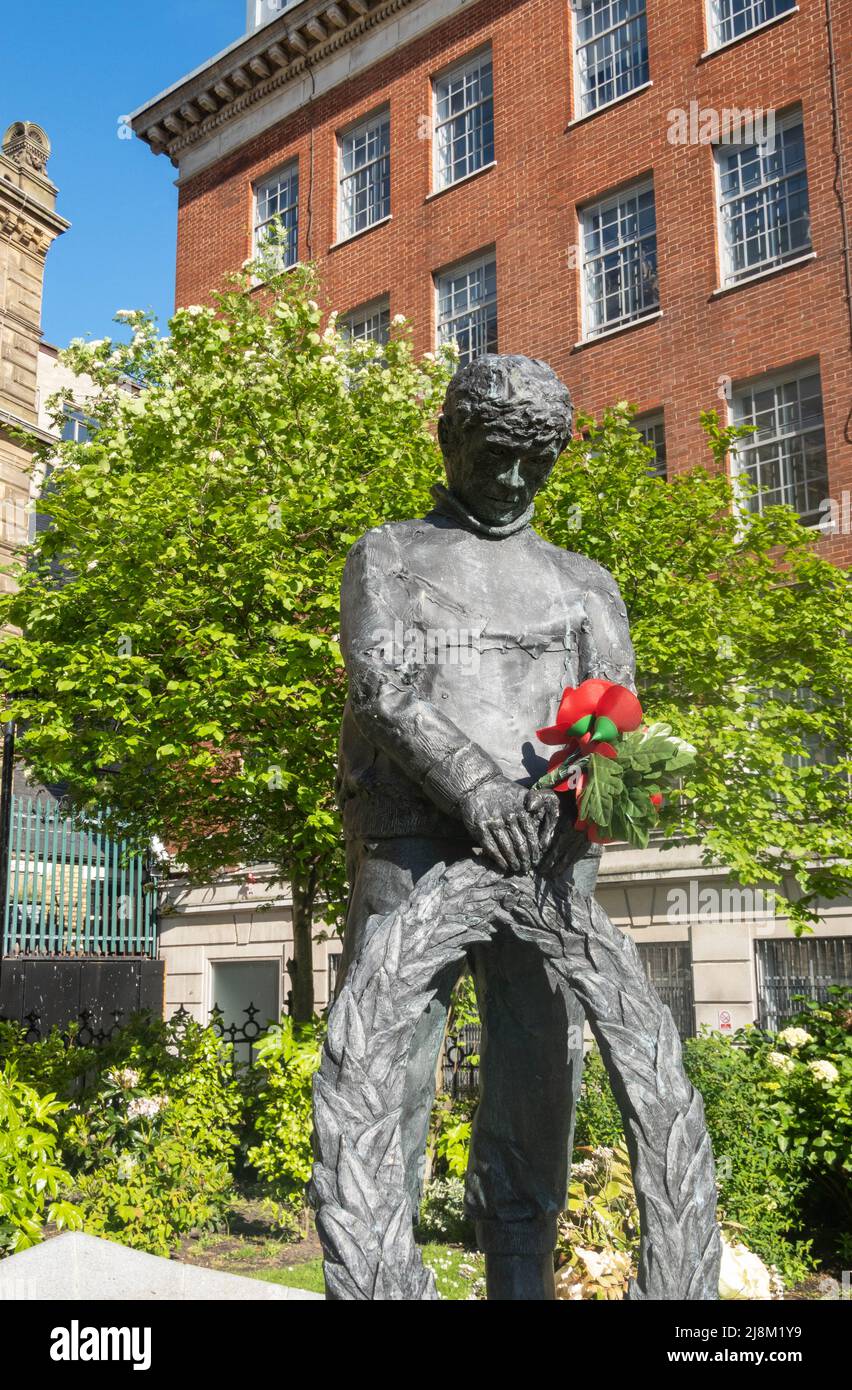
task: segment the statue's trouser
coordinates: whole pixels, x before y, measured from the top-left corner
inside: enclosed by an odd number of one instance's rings
[[[550,984],[539,949],[501,930],[492,942],[472,949],[470,959],[482,1021],[479,1104],[474,1122],[465,1206],[475,1225],[479,1248],[494,1255],[541,1256],[555,1249],[557,1216],[565,1206],[575,1107],[582,1075],[583,1011],[570,991]],[[372,915],[390,913],[407,900],[417,881],[438,863],[450,864],[470,853],[467,845],[434,839],[409,837],[374,841],[353,841],[348,844],[350,895],[340,981],[359,946],[365,924]],[[402,1126],[408,1190],[414,1213],[418,1209],[438,1056],[442,1044],[450,996],[459,974],[456,969],[438,981],[437,994],[418,1025],[409,1055]],[[600,857],[592,852],[571,869],[571,882],[585,894],[593,891]]]

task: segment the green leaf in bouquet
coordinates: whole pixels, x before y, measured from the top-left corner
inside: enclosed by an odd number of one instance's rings
[[[581,817],[591,821],[603,830],[611,825],[614,804],[623,787],[622,769],[618,761],[597,755],[589,758],[587,774],[588,782],[581,799]]]

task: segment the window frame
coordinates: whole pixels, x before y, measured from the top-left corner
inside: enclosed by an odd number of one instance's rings
[[[495,105],[493,52],[490,44],[486,44],[450,66],[440,70],[431,78],[432,110],[432,193],[436,194],[453,187],[489,167],[496,161],[495,146]],[[468,168],[463,174],[443,180],[442,175],[440,140],[440,131],[450,125],[461,114],[466,115],[483,107],[490,102],[491,112],[491,159],[484,158],[475,168]],[[487,98],[464,108],[463,112],[449,115],[443,123],[439,119],[439,99],[438,88],[440,83],[465,73],[476,65],[481,69],[486,60],[491,69],[491,91]],[[471,131],[466,127],[465,135],[469,137]],[[485,122],[479,128],[481,134]]]
[[[660,428],[662,432],[663,465],[661,470],[659,463],[659,453],[656,459],[656,468],[649,467],[649,473],[663,481],[668,481],[668,468],[665,411],[661,407],[635,417],[632,422],[633,427],[642,435],[646,443],[653,446],[657,451],[659,445],[647,437],[644,431]]]
[[[622,186],[613,192],[578,208],[580,243],[582,250],[580,273],[581,323],[582,343],[593,342],[609,333],[622,330],[651,318],[661,312],[661,300],[659,282],[659,233],[656,204],[656,191],[653,174],[649,174],[640,179]],[[588,220],[595,214],[602,214],[631,197],[638,199],[649,190],[653,194],[655,263],[657,290],[655,303],[644,306],[639,313],[628,316],[621,315],[617,320],[604,320],[596,325],[592,324],[590,311],[592,303],[588,292],[590,263],[587,257]],[[602,260],[613,251],[637,244],[647,238],[638,234],[635,241],[621,243],[615,248],[597,253],[592,259]],[[599,302],[603,304],[607,296],[603,296]]]
[[[336,169],[337,187],[336,194],[337,240],[335,244],[346,242],[365,233],[386,221],[391,216],[391,108],[387,103],[340,130],[336,137],[337,150]],[[348,226],[346,219],[346,199],[345,186],[367,168],[373,168],[381,163],[387,159],[387,190],[386,209],[378,216],[373,218],[363,227]],[[345,142],[369,131],[373,127],[379,127],[387,125],[387,148],[347,174],[345,170]]]
[[[721,25],[716,16],[725,0],[705,0],[705,8],[707,40],[707,53],[713,53],[741,41],[798,11],[799,7],[797,0],[768,18],[757,22],[738,34],[732,34],[724,39],[721,35]],[[762,0],[747,0],[750,5],[760,4]]]
[[[725,151],[739,146],[719,142],[713,146],[714,180],[719,277],[721,290],[732,289],[752,278],[767,274],[812,254],[814,250],[811,225],[810,192],[807,143],[805,137],[803,112],[800,107],[787,112],[776,121],[772,138],[777,142],[784,131],[801,125],[804,156],[802,168],[780,173],[777,177],[765,177],[763,170],[764,156],[761,154],[761,182],[757,187],[741,190],[735,197],[724,194],[722,185],[723,177],[722,161]],[[733,263],[732,247],[727,234],[726,208],[743,202],[758,191],[770,190],[793,178],[803,172],[808,218],[808,242],[782,256],[770,257],[735,270]],[[758,149],[767,144],[765,139],[741,148]],[[768,236],[765,229],[760,238],[765,242]],[[762,201],[760,210],[765,211],[767,203]],[[747,246],[746,238],[737,245]]]
[[[386,344],[390,335],[391,317],[390,308],[390,295],[386,294],[361,303],[342,315],[340,319],[341,329],[351,341],[366,341],[382,346]],[[378,338],[363,334],[354,335],[349,331],[353,320],[367,322],[373,317],[387,315],[387,338]]]
[[[650,84],[650,54],[645,60],[645,75],[630,85],[626,91],[616,92],[606,100],[597,101],[594,105],[588,103],[589,92],[580,59],[581,51],[600,41],[604,37],[626,27],[637,18],[643,17],[645,22],[645,46],[648,47],[648,31],[647,0],[641,0],[642,10],[637,14],[610,26],[586,41],[581,41],[579,32],[580,6],[584,0],[571,0],[571,33],[574,98],[573,122],[582,120],[617,103]],[[616,77],[614,70],[611,82],[615,89]],[[616,3],[616,0],[601,0],[602,3]],[[595,0],[585,0],[593,5]]]
[[[98,423],[95,417],[88,414],[83,407],[72,402],[65,402],[62,407],[62,414],[63,422],[59,437],[61,442],[69,442],[78,445],[85,445],[90,443],[98,428]]]
[[[486,345],[484,353],[499,351],[499,287],[497,277],[497,260],[496,247],[492,247],[450,264],[433,273],[436,322],[435,342],[438,349],[449,341],[458,341],[455,335],[444,337],[441,331],[441,282],[451,277],[459,277],[494,263],[494,290],[493,299],[486,298],[477,308],[487,309],[493,303],[495,314],[495,342],[493,347]],[[447,321],[454,322],[472,312],[469,308],[461,313],[454,316]],[[478,353],[468,358],[460,357],[460,364],[474,360],[483,353]]]
[[[292,180],[295,176],[295,199],[288,204],[288,210],[295,210],[295,224],[292,230],[292,237],[294,253],[292,260],[288,260],[278,268],[282,271],[291,269],[299,264],[300,206],[300,173],[298,156],[294,156],[275,170],[255,180],[252,185],[252,253],[255,258],[262,254],[262,245],[259,238],[262,228],[269,226],[281,215],[280,209],[272,216],[261,222],[259,218],[259,204],[262,191],[276,183],[280,187],[286,178]],[[282,224],[290,231],[287,221]]]
[[[730,455],[731,478],[736,488],[740,477],[750,477],[746,456],[753,450],[770,445],[781,445],[785,439],[801,439],[807,435],[821,432],[823,452],[823,496],[829,496],[829,482],[824,399],[820,358],[814,358],[745,380],[733,386],[728,414],[731,423],[737,425],[755,423],[754,419],[743,415],[738,404],[747,395],[769,390],[776,392],[785,386],[815,376],[819,379],[819,394],[822,424],[798,431],[785,431],[777,428],[779,414],[784,405],[776,399],[773,406],[775,428],[771,436],[762,438],[757,434],[750,434],[735,442]],[[758,491],[747,497],[740,495],[739,506],[743,514],[764,511],[763,496],[765,490],[760,485],[760,476],[758,472]],[[794,503],[786,502],[796,511],[805,529],[821,529],[822,514],[818,506],[811,512],[801,512]],[[796,482],[794,477],[791,488],[782,480],[782,489],[795,492]],[[778,501],[771,501],[765,505],[779,505]],[[798,403],[801,408],[801,395],[797,392]],[[783,494],[779,504],[786,504]],[[752,418],[757,413],[752,409]]]

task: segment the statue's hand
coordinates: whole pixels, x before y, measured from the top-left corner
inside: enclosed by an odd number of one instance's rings
[[[543,851],[539,865],[539,872],[546,877],[553,878],[559,877],[589,850],[589,841],[585,833],[576,830],[572,819],[563,814],[551,832],[548,843],[543,843]]]
[[[545,846],[550,840],[558,815],[558,799],[555,794],[530,791],[507,778],[497,777],[481,784],[463,798],[459,808],[463,822],[472,839],[502,868],[514,873],[529,873],[538,862]]]

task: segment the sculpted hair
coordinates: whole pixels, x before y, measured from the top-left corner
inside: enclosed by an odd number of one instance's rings
[[[443,419],[451,437],[475,425],[494,425],[518,440],[530,444],[553,440],[562,452],[571,438],[573,426],[573,408],[569,390],[545,362],[519,355],[487,355],[479,357],[459,370],[449,384],[443,410]]]

